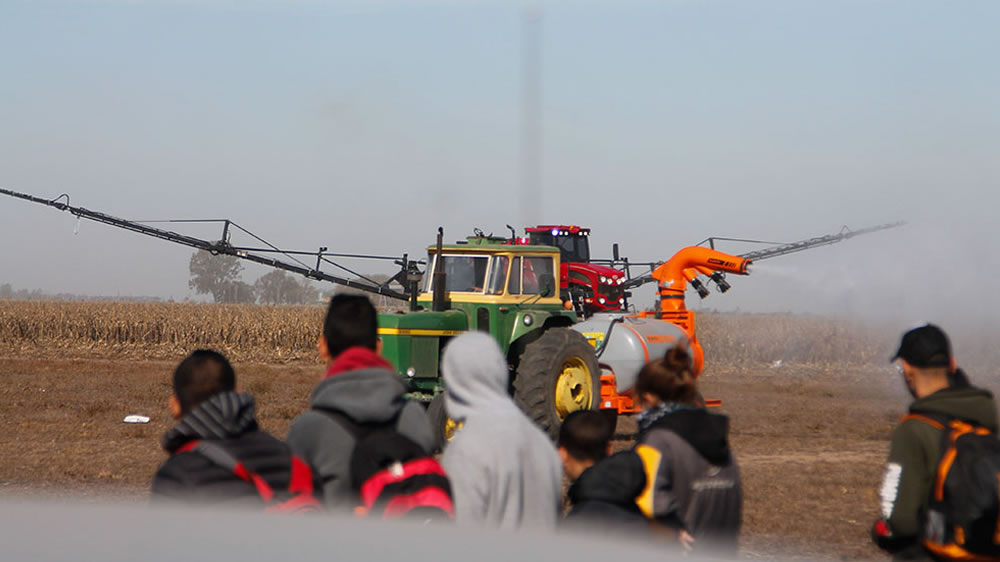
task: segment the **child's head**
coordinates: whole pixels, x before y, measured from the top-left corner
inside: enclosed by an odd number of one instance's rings
[[[661,403],[668,402],[684,404],[695,404],[698,399],[698,392],[695,381],[695,377],[691,367],[691,356],[686,346],[678,345],[668,350],[663,358],[651,362],[643,367],[637,377],[634,390],[640,404],[645,410]]]
[[[590,410],[584,410],[571,413],[565,419],[561,427],[558,439],[558,451],[562,460],[566,474],[571,480],[575,480],[583,471],[610,454],[610,442],[615,428],[608,418],[602,412]]]
[[[377,319],[377,312],[368,297],[363,295],[342,294],[333,296],[330,302],[324,324],[323,333],[319,343],[320,354],[328,361],[332,361],[349,348],[359,346],[374,350],[378,350]]]
[[[173,416],[179,418],[191,411],[204,401],[221,392],[233,391],[235,387],[235,373],[229,361],[221,354],[212,350],[200,349],[193,352],[178,365],[173,376],[173,394],[170,405]]]

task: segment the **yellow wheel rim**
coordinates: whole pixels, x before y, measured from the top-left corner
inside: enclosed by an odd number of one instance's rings
[[[463,423],[455,420],[449,417],[447,417],[445,421],[444,428],[444,437],[446,441],[451,441],[462,427]]]
[[[591,373],[586,363],[581,358],[575,357],[569,359],[563,363],[562,368],[556,383],[555,394],[555,404],[557,413],[560,419],[564,419],[568,414],[579,410],[590,409],[594,392]]]

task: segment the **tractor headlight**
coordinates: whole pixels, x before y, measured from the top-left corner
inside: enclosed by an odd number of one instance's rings
[[[523,322],[525,326],[531,326],[533,323],[533,316],[530,314],[526,314],[523,318]]]
[[[603,284],[607,284],[608,282],[608,281],[607,277],[603,276],[603,275],[599,277],[600,282]]]
[[[599,303],[603,305],[604,304],[606,303],[606,299],[603,297],[599,297],[598,300]]]
[[[558,236],[560,232],[558,228],[551,230],[551,234],[554,236]]]

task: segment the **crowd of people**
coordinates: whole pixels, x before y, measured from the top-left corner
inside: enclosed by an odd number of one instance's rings
[[[726,557],[736,557],[744,505],[739,465],[729,443],[729,418],[704,408],[686,348],[680,344],[641,368],[632,394],[641,407],[634,446],[617,452],[611,450],[616,423],[601,411],[577,411],[564,418],[556,444],[522,412],[509,393],[509,368],[500,348],[490,336],[472,331],[454,338],[446,345],[442,360],[446,413],[461,429],[443,447],[422,404],[407,398],[408,388],[380,353],[376,310],[365,296],[339,295],[331,299],[318,347],[327,364],[326,374],[312,392],[309,409],[295,419],[284,442],[259,428],[252,395],[238,391],[236,375],[227,358],[212,350],[197,350],[177,365],[169,409],[178,422],[162,438],[169,457],[155,475],[152,486],[153,503],[209,504],[291,512],[323,511],[365,517],[435,520],[507,530],[541,531],[603,529],[616,536],[659,541],[669,548]],[[942,451],[951,420],[961,420],[996,438],[997,416],[992,394],[972,386],[956,364],[946,334],[930,324],[907,332],[894,359],[915,401],[894,433],[881,491],[883,516],[872,529],[875,543],[900,558],[948,555],[927,544],[928,515]]]

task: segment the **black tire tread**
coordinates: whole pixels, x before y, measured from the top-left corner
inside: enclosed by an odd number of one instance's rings
[[[447,415],[445,407],[445,393],[441,392],[432,399],[427,408],[427,414],[432,426],[435,442],[435,452],[442,451],[445,444],[445,426],[447,422]]]
[[[581,356],[587,363],[592,375],[593,393],[591,408],[596,408],[600,402],[600,368],[592,347],[583,335],[568,328],[550,328],[535,341],[527,345],[521,357],[516,375],[513,383],[515,399],[529,418],[554,438],[557,437],[560,423],[555,409],[554,396],[556,378],[564,360],[572,353]]]

